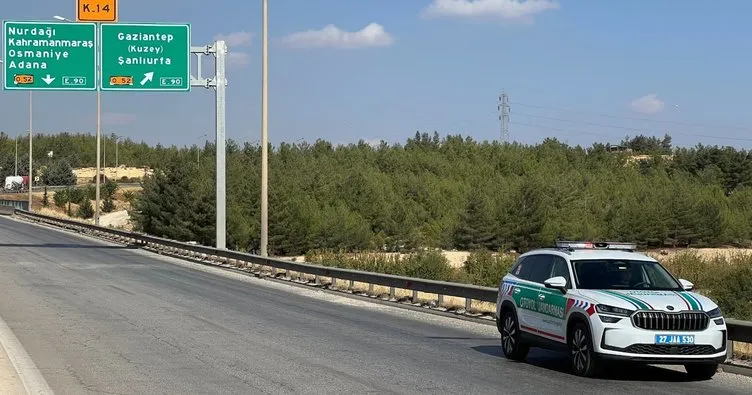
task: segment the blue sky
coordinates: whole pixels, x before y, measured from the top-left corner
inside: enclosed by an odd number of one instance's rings
[[[675,145],[718,144],[752,149],[752,114],[750,110],[752,26],[748,23],[752,2],[728,0],[716,5],[700,0],[635,1],[631,0],[524,0],[269,0],[269,134],[271,142],[324,139],[340,144],[359,140],[400,142],[420,131],[469,135],[479,140],[500,139],[497,103],[502,88],[508,93],[512,109],[510,129],[511,139],[532,144],[554,136],[571,144],[590,144],[594,141],[617,142],[626,135],[671,133]],[[261,1],[239,0],[124,0],[120,7],[120,22],[192,23],[192,45],[206,45],[222,34],[231,46],[231,66],[228,71],[227,124],[229,138],[256,143],[260,138],[261,40]],[[191,93],[103,93],[103,131],[153,143],[191,145],[200,141],[200,136],[213,133],[213,91],[195,87]],[[34,92],[34,130],[47,133],[67,131],[95,132],[96,100],[95,92]],[[4,1],[0,16],[3,20],[37,20],[59,15],[75,19],[74,0]],[[12,135],[28,132],[28,93],[3,90],[0,94],[0,129]]]

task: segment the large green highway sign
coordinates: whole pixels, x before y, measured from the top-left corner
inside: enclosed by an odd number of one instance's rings
[[[96,25],[92,23],[79,23],[20,21],[3,21],[3,73],[4,89],[9,90],[96,90]]]
[[[142,24],[126,24],[101,24],[100,29],[100,40],[102,48],[100,58],[101,69],[100,82],[102,91],[124,90],[129,91],[190,91],[190,25]]]

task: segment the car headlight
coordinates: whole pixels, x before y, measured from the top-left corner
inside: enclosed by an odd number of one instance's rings
[[[608,314],[620,316],[624,316],[626,317],[631,315],[635,311],[602,304],[599,304],[595,306],[598,313],[604,314]]]
[[[712,310],[707,312],[710,318],[717,318],[722,316],[722,313],[719,307],[716,307],[716,308]]]

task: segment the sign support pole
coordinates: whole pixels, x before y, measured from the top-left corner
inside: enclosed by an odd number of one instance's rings
[[[97,90],[97,118],[96,141],[97,148],[96,151],[96,185],[94,219],[95,225],[100,225],[100,217],[101,179],[101,129],[101,91]]]
[[[226,78],[226,58],[228,50],[225,40],[220,40],[211,45],[200,47],[191,47],[191,54],[197,55],[197,77],[191,76],[190,86],[194,87],[215,88],[216,120],[216,197],[216,249],[226,249],[226,124],[225,120],[227,79]],[[213,54],[215,58],[215,77],[202,78],[202,56]]]
[[[268,256],[268,99],[267,94],[268,88],[268,38],[267,34],[268,10],[267,11],[268,4],[267,0],[262,0],[262,96],[261,101],[262,105],[261,122],[261,149],[262,153],[261,174],[261,194],[260,215],[261,219],[260,240],[260,255],[264,257]]]
[[[28,198],[28,211],[33,213],[33,191],[34,179],[32,166],[33,158],[32,139],[33,141],[33,92],[29,90],[29,182],[28,189],[29,187]]]
[[[94,219],[95,225],[100,226],[100,211],[101,185],[101,103],[101,89],[97,89],[97,115],[96,138],[96,185]],[[101,40],[97,40],[96,57],[96,70],[98,76],[101,72]],[[97,22],[97,31],[101,30],[101,25]]]

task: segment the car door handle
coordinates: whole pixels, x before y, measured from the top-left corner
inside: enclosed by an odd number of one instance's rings
[[[545,299],[545,295],[543,294],[539,294],[539,300],[543,300]]]
[[[521,290],[519,288],[515,288],[514,291],[515,294],[520,293]]]

